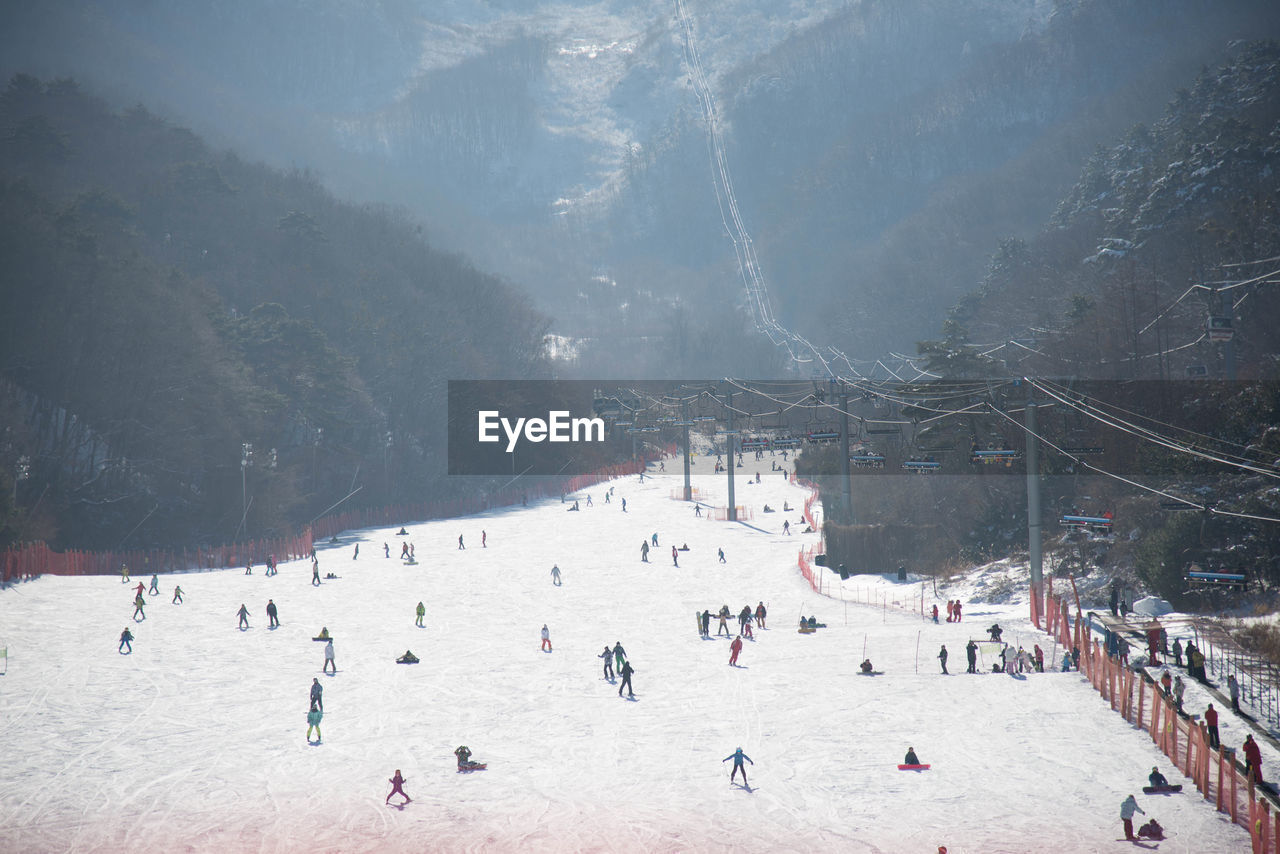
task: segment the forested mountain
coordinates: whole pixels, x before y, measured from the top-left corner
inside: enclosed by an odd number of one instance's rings
[[[1235,45],[1227,63],[1205,70],[1174,94],[1163,115],[1099,146],[1042,230],[1026,240],[1011,238],[1001,242],[979,287],[950,310],[941,338],[919,344],[925,365],[944,377],[1068,377],[1110,380],[1100,397],[1116,407],[1105,410],[1129,430],[1153,430],[1165,443],[1139,442],[1124,455],[1128,480],[1101,476],[1054,453],[1045,453],[1046,492],[1067,502],[1114,508],[1127,534],[1103,553],[1115,571],[1132,572],[1164,596],[1189,605],[1182,573],[1192,564],[1247,573],[1265,589],[1280,586],[1280,512],[1280,326],[1280,77],[1280,44],[1265,42]],[[1046,408],[1046,431],[1069,424],[1078,446],[1133,440],[1120,429],[1109,429],[1065,405]],[[1002,526],[990,522],[1018,503],[1016,492],[988,489],[962,538],[974,544]],[[1134,380],[1149,380],[1158,393],[1144,401]],[[1210,509],[1186,514],[1182,500]],[[1090,567],[1088,554],[1075,571]]]
[[[1176,90],[1163,115],[1150,124],[1135,124],[1113,141],[1099,145],[1049,220],[1025,240],[1009,236],[996,247],[980,286],[958,302],[944,324],[945,338],[921,345],[934,367],[951,376],[1008,372],[1124,379],[1206,376],[1225,378],[1275,377],[1280,346],[1280,291],[1272,280],[1280,237],[1280,44],[1264,42],[1237,45],[1226,64],[1205,70]],[[1228,318],[1228,335],[1209,335],[1208,317]]]
[[[506,3],[388,0],[354,5],[335,0],[168,6],[69,0],[10,9],[0,48],[10,69],[56,77],[73,73],[95,92],[148,104],[156,112],[273,164],[306,163],[344,198],[402,203],[431,230],[433,240],[526,287],[558,333],[572,338],[587,370],[636,376],[687,375],[689,359],[702,371],[765,374],[785,371],[741,319],[746,300],[713,188],[706,129],[685,51],[682,21],[688,19],[718,107],[728,164],[779,318],[812,340],[869,359],[931,335],[941,314],[980,279],[992,249],[1003,237],[1029,238],[1059,202],[1100,140],[1112,139],[1135,121],[1154,122],[1175,90],[1204,66],[1217,66],[1230,40],[1280,36],[1280,11],[1268,0],[885,0],[770,2],[763,0],[630,0]]]
[[[306,172],[284,173],[212,149],[190,131],[161,120],[141,107],[119,112],[82,93],[72,80],[41,81],[21,74],[0,95],[0,326],[0,398],[6,435],[0,449],[0,485],[8,536],[43,537],[60,544],[111,546],[156,542],[216,542],[290,529],[361,485],[360,503],[380,505],[438,497],[459,486],[445,482],[443,394],[448,378],[524,378],[545,372],[544,339],[547,323],[521,292],[457,258],[430,248],[414,221],[390,209],[340,203]]]

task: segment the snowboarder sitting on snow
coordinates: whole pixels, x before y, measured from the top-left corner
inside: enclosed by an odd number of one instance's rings
[[[823,623],[818,623],[815,616],[811,615],[807,620],[805,624],[808,628],[823,628],[827,625]]]
[[[397,533],[397,535],[407,535],[407,531],[403,526]]]
[[[993,642],[1000,642],[1002,638],[1002,629],[998,624],[994,624],[987,630]]]
[[[481,764],[470,760],[471,752],[467,746],[463,745],[457,748],[454,753],[457,758],[458,770],[464,770],[475,767]]]
[[[1155,840],[1164,840],[1164,831],[1162,826],[1153,818],[1150,821],[1140,827],[1137,834],[1141,838],[1149,838]]]
[[[1158,771],[1158,767],[1153,767],[1151,773],[1148,778],[1150,783],[1150,786],[1154,788],[1161,788],[1170,786],[1168,780]]]
[[[317,637],[323,639],[329,639],[329,631],[326,627],[322,627],[322,629]]]
[[[921,764],[915,752],[913,747],[909,747],[904,759],[903,764],[910,765],[917,765]]]
[[[869,659],[865,659],[860,665],[861,673],[869,673],[873,672],[873,666]]]
[[[396,663],[407,664],[412,664],[419,663],[420,659],[409,650],[407,650],[404,654],[396,659]]]

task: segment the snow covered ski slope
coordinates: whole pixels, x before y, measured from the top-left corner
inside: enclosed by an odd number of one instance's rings
[[[1163,852],[1246,852],[1249,837],[1193,794],[1151,798],[1140,791],[1153,764],[1182,782],[1145,736],[1114,715],[1077,674],[965,675],[964,644],[997,618],[1010,635],[1028,635],[1024,608],[966,603],[964,623],[935,625],[903,611],[846,604],[814,595],[796,569],[796,551],[815,542],[794,512],[764,514],[761,507],[803,506],[806,490],[762,470],[763,484],[738,484],[737,496],[755,515],[743,524],[712,521],[671,496],[681,485],[675,476],[628,478],[590,490],[574,513],[558,500],[458,519],[354,532],[319,548],[320,572],[341,576],[314,587],[309,561],[282,564],[275,578],[233,570],[163,576],[141,622],[131,621],[133,589],[115,577],[44,578],[0,592],[0,641],[8,642],[10,665],[0,684],[0,850],[4,852],[660,852],[929,852],[1084,852],[1122,849],[1119,804],[1130,793],[1174,835],[1158,845]],[[728,636],[699,637],[694,613],[761,603],[769,615],[731,668]],[[602,649],[620,642],[633,669],[634,701],[602,677]],[[323,687],[322,743],[307,743],[308,690],[316,677]],[[740,746],[748,757],[749,789],[729,783],[731,764],[720,761]],[[324,645],[312,641],[323,625],[334,636],[336,675],[322,675]],[[706,503],[723,504],[723,481],[704,474],[694,481]],[[465,743],[486,772],[458,774],[453,750]],[[384,804],[396,768],[412,801],[401,809]],[[919,774],[898,772],[908,746],[932,769]],[[828,625],[809,635],[796,631],[801,614]],[[116,651],[124,627],[133,630],[132,655]],[[941,676],[936,654],[944,643],[953,675]],[[397,559],[405,540],[414,544],[417,566]],[[268,630],[267,599],[278,605],[280,628]],[[884,675],[856,677],[864,656]],[[249,630],[236,629],[241,603],[250,611]],[[394,663],[408,649],[422,660],[414,666]],[[919,583],[901,585],[904,600],[920,596]],[[414,626],[417,602],[425,604],[424,628]],[[551,651],[540,650],[542,624],[548,626]],[[648,564],[639,560],[642,540],[652,543]],[[184,590],[184,604],[171,604],[175,583]],[[670,546],[688,544],[673,567]]]

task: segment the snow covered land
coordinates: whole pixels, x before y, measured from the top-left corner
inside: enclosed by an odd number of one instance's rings
[[[1008,640],[1052,646],[1028,626],[1025,605],[967,602],[963,623],[933,625],[908,610],[848,603],[814,594],[796,568],[797,551],[816,542],[793,512],[763,513],[763,505],[801,507],[808,491],[764,470],[762,485],[738,480],[737,499],[754,513],[744,524],[714,521],[678,499],[679,477],[626,478],[579,495],[579,513],[556,500],[459,519],[353,532],[319,549],[319,571],[341,577],[312,586],[309,561],[282,564],[276,577],[234,570],[162,576],[142,622],[131,621],[133,588],[115,577],[46,577],[0,592],[0,644],[9,648],[8,673],[0,681],[0,852],[587,852],[937,852],[1123,851],[1119,804],[1130,793],[1174,835],[1157,846],[1164,852],[1246,852],[1249,835],[1194,794],[1148,797],[1140,791],[1153,764],[1178,783],[1181,778],[1146,735],[1116,716],[1077,673],[965,675],[964,644],[998,619]],[[727,604],[732,613],[763,601],[770,616],[730,667],[728,637],[700,638],[694,612]],[[603,677],[599,653],[620,641],[634,669],[634,701]],[[845,582],[846,598],[875,584],[886,601],[919,602],[923,584],[862,577]],[[323,743],[306,741],[308,692],[314,677],[324,686]],[[750,757],[749,788],[730,784],[727,757],[739,746]],[[724,505],[724,479],[699,474],[694,482],[705,505]],[[413,801],[401,810],[383,803],[397,768]],[[335,637],[337,675],[322,675],[322,625]],[[452,750],[463,743],[488,770],[458,774]],[[932,768],[924,773],[896,770],[909,746]],[[1223,742],[1238,745],[1245,732],[1224,713]],[[796,632],[802,613],[828,624],[811,635]],[[941,676],[936,656],[942,643],[950,650],[950,676]],[[130,656],[116,651],[124,627],[135,633]],[[268,630],[267,599],[278,605],[281,627]],[[639,545],[656,534],[660,544],[642,564]],[[404,542],[413,543],[417,565],[398,560]],[[236,629],[241,603],[251,611],[249,630]],[[416,666],[394,663],[408,648],[422,659]],[[857,676],[864,656],[884,675]],[[548,626],[553,651],[540,651],[541,625]],[[414,626],[417,601],[426,605],[425,628]],[[689,546],[672,566],[671,545]],[[186,601],[170,603],[177,583]]]

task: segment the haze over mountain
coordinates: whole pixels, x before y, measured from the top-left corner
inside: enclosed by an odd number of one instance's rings
[[[713,188],[704,123],[687,66],[677,4],[664,2],[229,2],[216,5],[68,2],[9,9],[1,41],[5,71],[75,79],[121,105],[138,101],[222,144],[272,164],[313,169],[340,197],[401,204],[427,225],[430,239],[527,289],[561,334],[588,339],[577,346],[596,370],[687,374],[688,364],[742,366],[738,372],[779,370],[771,347],[754,348],[743,313],[726,322],[723,306],[745,303]],[[1000,238],[1034,236],[1076,179],[1094,146],[1110,143],[1136,121],[1151,121],[1203,65],[1220,63],[1232,39],[1275,36],[1280,20],[1271,2],[1190,0],[1009,0],[956,4],[936,0],[767,2],[683,3],[716,98],[735,186],[780,318],[813,339],[868,359],[935,334],[945,310],[977,285]],[[687,342],[655,356],[650,343],[673,335]]]

